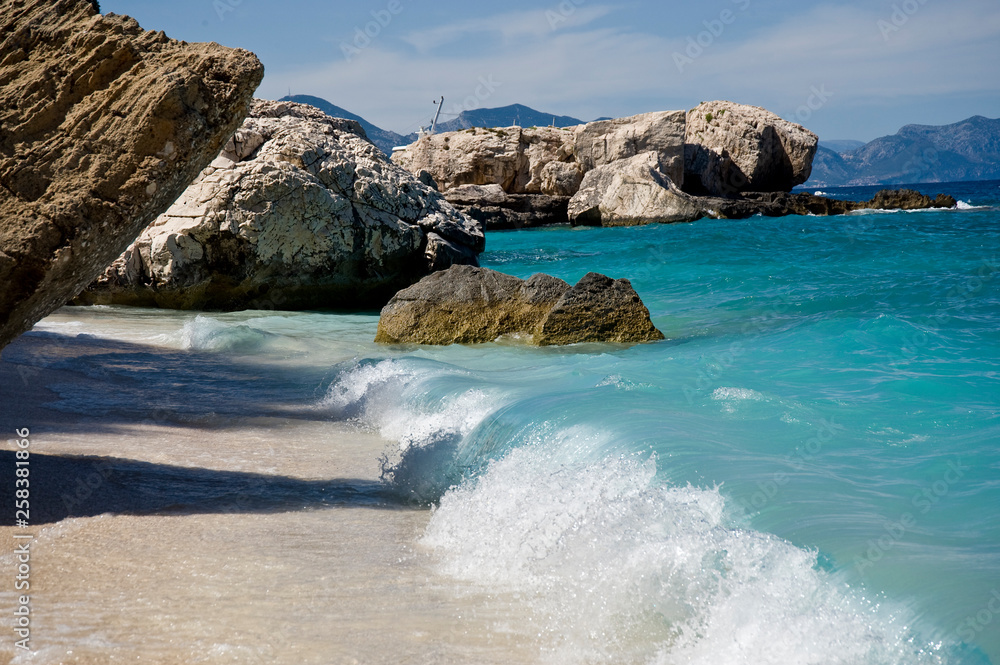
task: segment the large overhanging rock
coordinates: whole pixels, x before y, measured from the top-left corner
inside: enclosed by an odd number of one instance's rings
[[[502,337],[519,338],[537,345],[556,345],[586,342],[634,343],[660,340],[664,337],[651,323],[648,311],[627,279],[614,280],[598,273],[589,273],[572,287],[562,280],[541,273],[525,280],[484,268],[456,266],[426,277],[416,284],[397,293],[382,310],[375,342],[381,343],[412,343],[436,345],[486,343]]]
[[[588,172],[578,192],[569,202],[568,217],[572,225],[621,226],[692,221],[705,216],[703,207],[696,198],[688,195],[678,189],[667,174],[657,152],[647,152],[627,159],[623,159],[600,166]]]
[[[215,156],[245,117],[252,94],[264,75],[261,64],[251,52],[209,44],[191,44],[168,39],[162,32],[146,32],[131,17],[97,14],[91,3],[83,0],[14,0],[5,2],[0,24],[0,264],[0,348],[71,298],[96,277],[160,213],[164,211]]]
[[[688,113],[685,144],[685,174],[682,188],[691,193],[726,197],[746,192],[790,191],[794,186],[808,181],[819,138],[800,125],[785,120],[762,108],[723,101],[703,102]]]
[[[183,309],[219,309],[268,308],[289,309],[381,306],[398,290],[435,271],[460,263],[474,264],[485,243],[480,224],[456,211],[439,193],[403,169],[388,162],[355,121],[331,118],[313,107],[296,103],[255,100],[249,116],[223,151],[170,208],[152,223],[79,299],[82,303],[147,305]]]

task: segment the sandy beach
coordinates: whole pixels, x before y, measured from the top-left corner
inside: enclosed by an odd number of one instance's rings
[[[160,421],[115,415],[91,416],[60,410],[56,386],[100,394],[113,388],[106,379],[51,366],[54,360],[122,351],[121,343],[66,336],[26,334],[5,350],[0,367],[2,387],[3,483],[10,485],[14,476],[15,429],[30,428],[31,518],[29,528],[15,528],[12,514],[2,515],[0,568],[15,571],[15,534],[30,534],[30,651],[18,650],[11,639],[0,640],[0,659],[16,663],[344,663],[503,662],[532,660],[522,637],[499,630],[488,600],[435,573],[430,555],[415,544],[429,518],[429,510],[402,505],[380,489],[378,459],[387,443],[376,436],[316,416],[260,417],[250,409],[242,417],[203,415],[176,421],[166,412]],[[16,598],[10,583],[0,593],[4,606],[12,607]],[[5,634],[13,628],[9,613],[3,619]],[[170,351],[149,346],[144,352],[154,355]]]

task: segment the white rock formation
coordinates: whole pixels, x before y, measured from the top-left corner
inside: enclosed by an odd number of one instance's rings
[[[790,191],[794,186],[808,181],[819,138],[800,125],[784,120],[766,109],[724,101],[703,102],[687,114],[684,190],[716,196],[732,196],[741,192]]]
[[[216,159],[168,210],[155,220],[80,298],[81,302],[143,304],[186,309],[298,308],[382,306],[392,294],[429,273],[456,264],[476,264],[476,255],[485,247],[481,225],[460,213],[437,192],[403,169],[387,161],[354,121],[331,118],[307,104],[255,100],[250,115]]]
[[[668,176],[657,152],[646,152],[635,156],[600,166],[588,172],[577,194],[570,200],[568,214],[571,223],[575,225],[626,226],[654,223],[690,222],[706,215],[697,198],[680,191]]]

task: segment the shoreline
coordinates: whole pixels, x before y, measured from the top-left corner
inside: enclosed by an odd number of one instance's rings
[[[14,566],[15,534],[31,533],[31,655],[4,639],[0,652],[14,662],[109,663],[142,661],[146,663],[390,663],[433,656],[436,662],[503,662],[532,660],[536,655],[520,636],[497,634],[492,627],[506,607],[501,601],[492,611],[481,594],[435,572],[433,557],[416,543],[432,514],[391,499],[379,485],[379,456],[387,444],[382,438],[324,418],[234,417],[186,424],[88,416],[55,409],[51,384],[101,392],[106,380],[43,365],[38,359],[69,358],[76,352],[114,351],[115,341],[74,345],[74,338],[27,334],[8,347],[0,364],[3,410],[5,478],[13,478],[13,427],[30,428],[33,520],[28,528],[15,528],[10,514],[0,527],[0,561],[7,570]],[[18,596],[5,587],[0,597],[12,607]]]

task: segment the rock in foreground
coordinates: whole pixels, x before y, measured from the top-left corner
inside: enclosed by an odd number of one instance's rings
[[[116,303],[187,309],[233,309],[256,308],[303,309],[382,306],[396,291],[432,272],[457,264],[475,264],[485,241],[480,225],[457,211],[437,191],[385,158],[355,121],[331,118],[313,107],[297,103],[254,100],[250,115],[224,150],[171,207],[152,224],[78,300],[90,304]]]
[[[539,273],[525,280],[484,268],[457,266],[435,273],[395,295],[382,311],[375,341],[381,343],[410,343],[444,345],[456,343],[487,343],[504,336],[525,338],[538,345],[550,345],[592,342],[636,343],[663,339],[663,335],[651,323],[648,311],[626,279],[614,280],[597,273],[589,273],[574,287],[554,277]]]
[[[168,39],[162,32],[146,32],[130,17],[98,14],[86,0],[22,0],[5,3],[0,24],[0,205],[0,348],[73,297],[115,259],[158,214],[164,211],[215,156],[245,117],[253,91],[262,79],[263,68],[253,53],[212,44],[189,44]]]

